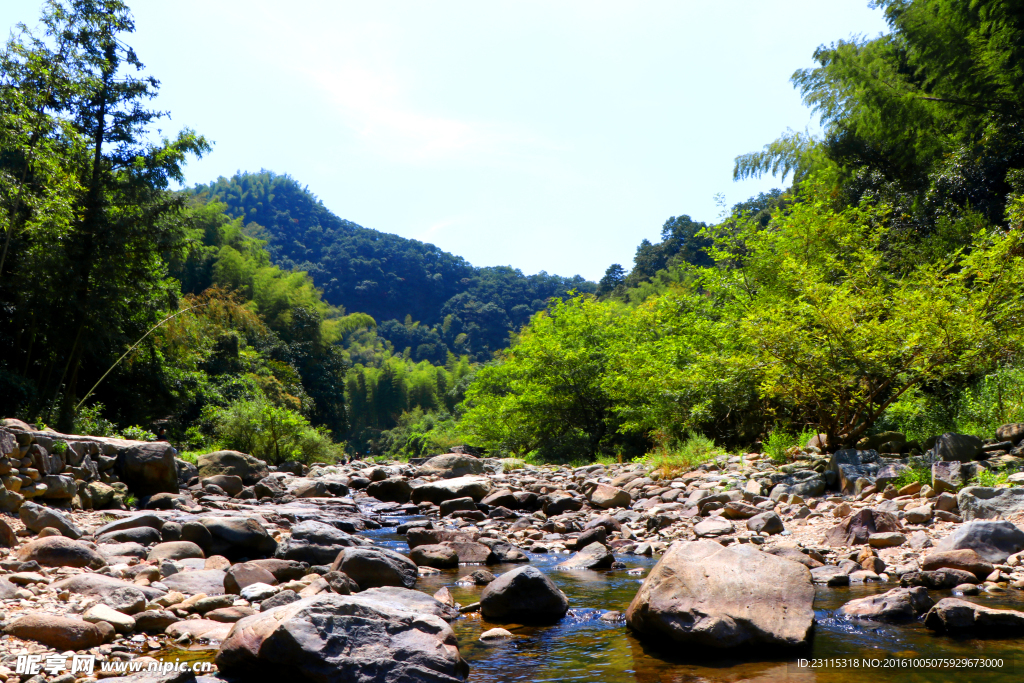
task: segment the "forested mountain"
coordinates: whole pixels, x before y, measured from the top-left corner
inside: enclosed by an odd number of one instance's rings
[[[448,352],[467,354],[476,361],[488,360],[494,352],[507,346],[510,332],[527,322],[532,314],[544,308],[551,297],[561,297],[573,290],[585,293],[595,291],[597,285],[578,276],[569,278],[541,273],[528,276],[510,267],[475,268],[464,259],[429,244],[370,229],[338,217],[290,176],[265,171],[244,173],[193,188],[196,193],[225,204],[229,215],[243,220],[251,234],[267,239],[267,248],[276,266],[307,271],[330,304],[369,314],[378,321],[378,335],[392,342],[399,353],[408,348],[412,359],[444,364]]]

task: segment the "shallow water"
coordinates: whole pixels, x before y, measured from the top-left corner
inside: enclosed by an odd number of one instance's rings
[[[636,639],[622,620],[608,623],[597,618],[608,611],[625,611],[650,568],[656,563],[653,559],[628,555],[616,558],[628,565],[626,569],[601,571],[563,571],[553,568],[568,555],[530,553],[531,563],[546,573],[568,596],[571,608],[568,615],[556,625],[544,627],[488,623],[477,613],[466,614],[453,623],[463,657],[469,662],[471,683],[549,682],[554,683],[679,683],[755,681],[759,683],[903,683],[972,682],[997,683],[1022,680],[1024,673],[1024,638],[979,640],[935,635],[920,622],[892,625],[834,617],[834,611],[847,601],[892,589],[895,583],[836,588],[819,587],[815,598],[816,628],[812,645],[806,652],[758,652],[746,661],[679,645],[658,645]],[[852,667],[852,659],[886,660],[920,658],[978,658],[1003,660],[1000,668]],[[431,595],[445,585],[462,606],[478,601],[483,587],[456,585],[457,580],[481,567],[462,566],[420,579],[416,589]],[[380,545],[407,554],[406,540],[391,527],[363,533]],[[1004,595],[967,598],[988,606],[1024,610],[1024,594],[1014,591]],[[513,640],[486,646],[478,640],[481,633],[498,625],[513,633]],[[213,650],[198,652],[164,651],[157,658],[173,661],[177,657],[202,660],[212,658]],[[486,568],[496,575],[522,565],[493,565]],[[800,665],[799,660],[828,660],[816,669]],[[951,595],[948,591],[931,591],[934,600]],[[644,570],[640,577],[626,573],[632,567]],[[398,524],[415,518],[391,518],[388,523]]]
[[[488,623],[478,613],[466,615],[452,624],[459,639],[461,652],[471,666],[470,681],[477,683],[502,683],[514,681],[593,683],[695,683],[701,681],[743,681],[809,683],[817,681],[900,682],[976,681],[989,682],[1021,680],[1024,668],[1024,638],[977,640],[935,635],[920,623],[893,625],[836,618],[833,611],[849,600],[890,590],[895,584],[818,589],[814,605],[817,623],[812,646],[804,653],[760,652],[753,661],[708,656],[708,652],[676,645],[656,645],[636,639],[622,621],[608,623],[597,618],[606,611],[625,611],[645,577],[629,575],[626,570],[590,571],[560,571],[553,567],[568,557],[563,554],[530,554],[532,564],[546,573],[569,596],[570,614],[556,625],[543,627]],[[850,659],[975,658],[1003,659],[1002,668],[986,669],[869,668],[844,666],[834,660],[817,669],[800,666],[799,659],[837,660]],[[416,588],[430,594],[445,585],[462,605],[478,602],[482,587],[455,585],[459,577],[470,574],[479,567],[464,566],[420,579]],[[1024,596],[1015,591],[1002,596],[969,598],[988,606],[1024,609]],[[371,532],[376,542],[402,552],[408,552],[404,539],[389,528]],[[478,640],[481,633],[498,625],[514,633],[514,639],[495,645],[485,645]],[[643,568],[644,576],[655,563],[653,559],[626,555],[617,558],[631,568]],[[486,567],[496,575],[519,565],[501,565]],[[932,592],[933,599],[950,596],[948,592]]]

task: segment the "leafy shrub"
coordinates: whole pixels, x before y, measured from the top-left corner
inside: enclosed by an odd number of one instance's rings
[[[51,451],[56,454],[63,455],[68,450],[68,445],[65,441],[59,440],[53,443],[51,447]]]
[[[101,416],[105,406],[101,403],[96,403],[91,406],[82,407],[75,416],[73,423],[73,431],[77,434],[97,436],[117,436],[117,425]]]
[[[892,483],[895,488],[899,489],[912,483],[931,484],[931,472],[928,468],[916,467],[911,467],[901,472],[900,474]]]
[[[119,437],[129,440],[143,441],[150,442],[156,441],[157,437],[156,434],[137,425],[122,429]]]
[[[215,434],[223,447],[248,453],[275,466],[291,459],[306,462],[334,462],[344,453],[342,447],[333,443],[325,430],[314,428],[305,417],[299,413],[262,399],[238,401],[222,409],[215,409]]]

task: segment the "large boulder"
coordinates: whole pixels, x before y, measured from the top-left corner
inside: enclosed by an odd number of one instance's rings
[[[950,551],[966,549],[972,550],[985,561],[995,563],[1002,563],[1011,555],[1024,550],[1024,531],[1008,521],[972,521],[961,525],[935,545],[936,551]]]
[[[601,509],[607,509],[619,507],[629,507],[631,503],[631,497],[629,493],[621,489],[605,484],[598,484],[588,496],[589,502],[593,507]]]
[[[359,594],[360,598],[370,599],[387,604],[393,607],[417,614],[427,614],[436,616],[448,622],[453,621],[459,617],[459,611],[455,608],[445,604],[433,597],[419,591],[400,587],[389,586],[366,589]]]
[[[365,491],[368,495],[384,502],[407,503],[411,499],[412,486],[405,478],[398,476],[370,483]]]
[[[242,557],[253,558],[273,555],[277,548],[277,543],[260,522],[255,519],[246,517],[203,517],[199,521],[212,535],[212,543],[207,555],[223,555],[231,559]]]
[[[896,517],[890,513],[868,508],[859,511],[845,518],[826,534],[825,543],[831,546],[847,546],[867,544],[871,535],[878,533],[889,533],[898,532],[900,528]]]
[[[487,478],[467,476],[420,484],[413,487],[411,494],[411,500],[415,503],[429,502],[439,504],[444,501],[459,498],[469,497],[478,502],[482,500],[491,490],[491,486]]]
[[[72,539],[79,539],[83,534],[82,530],[74,524],[70,517],[63,512],[31,502],[24,502],[18,511],[20,519],[28,529],[37,533],[43,529],[50,527],[58,529],[62,535]]]
[[[275,556],[280,559],[307,562],[312,565],[321,565],[330,564],[344,548],[362,546],[359,539],[329,524],[312,520],[306,520],[291,527],[291,536],[279,544]]]
[[[3,628],[4,634],[27,640],[35,641],[60,651],[77,651],[96,647],[102,644],[104,639],[103,632],[95,625],[79,619],[41,613],[26,613]]]
[[[1009,441],[1016,445],[1020,443],[1024,438],[1024,423],[1011,423],[1002,425],[996,430],[996,439],[999,441]]]
[[[459,563],[459,556],[457,552],[447,545],[435,544],[418,545],[410,550],[409,558],[418,566],[423,566],[441,569],[458,567]]]
[[[236,475],[220,474],[201,479],[200,483],[204,486],[212,484],[224,490],[228,495],[233,497],[238,495],[244,489],[244,484],[241,478]]]
[[[59,500],[68,501],[75,497],[78,491],[78,488],[73,478],[67,475],[51,474],[43,477],[42,482],[47,488],[42,498],[50,500]]]
[[[331,570],[344,572],[363,589],[375,587],[394,586],[414,588],[418,575],[417,565],[407,557],[391,550],[377,547],[368,548],[344,548],[337,556],[331,566]]]
[[[982,441],[977,436],[952,433],[945,433],[937,438],[934,448],[935,460],[948,461],[969,462],[977,459],[982,449]]]
[[[202,549],[197,545],[189,541],[171,541],[156,544],[148,554],[147,561],[158,563],[163,560],[204,559],[205,555]]]
[[[205,454],[198,457],[198,464],[199,476],[203,478],[222,474],[239,476],[246,486],[254,485],[261,479],[269,474],[268,466],[264,461],[249,455],[237,451],[225,450]]]
[[[158,530],[162,528],[165,522],[163,518],[153,513],[141,513],[126,517],[116,520],[100,527],[93,532],[97,537],[111,532],[140,527],[150,527]]]
[[[366,681],[386,681],[390,683],[454,683],[467,680],[468,666],[460,656],[456,635],[445,621],[430,614],[417,614],[371,597],[322,593],[317,595],[244,618],[236,622],[217,652],[216,663],[222,676],[237,680]]]
[[[150,496],[161,492],[178,493],[178,473],[175,458],[177,451],[166,442],[141,443],[118,452],[115,467],[120,478],[137,496]]]
[[[93,569],[99,569],[106,565],[106,561],[101,554],[84,543],[61,536],[48,536],[30,542],[20,547],[17,552],[17,558],[23,562],[35,561],[44,566],[55,567],[87,567]]]
[[[922,586],[897,588],[882,594],[852,600],[843,605],[836,613],[842,616],[883,621],[902,621],[913,620],[930,609],[935,603],[929,596],[927,588]]]
[[[518,568],[507,572],[488,584],[481,593],[480,603],[482,616],[489,621],[498,622],[512,622],[526,624],[552,624],[564,617],[568,610],[568,599],[563,592],[559,590],[551,580],[535,567],[529,566]]]
[[[470,475],[480,475],[484,473],[484,463],[479,459],[471,455],[456,453],[434,456],[420,466],[419,471],[420,476],[439,476],[445,478],[455,478]]]
[[[997,633],[1004,636],[1024,631],[1024,612],[1013,610],[990,608],[957,598],[944,598],[934,605],[925,617],[924,623],[927,628],[941,632],[965,633],[970,632],[982,632]]]
[[[966,521],[978,519],[998,519],[1024,514],[1024,487],[999,488],[979,487],[968,487],[961,490],[956,496],[961,517]]]
[[[627,610],[627,624],[638,633],[719,649],[758,645],[789,647],[807,645],[813,632],[814,614],[812,607],[815,591],[809,570],[803,565],[759,551],[747,545],[724,547],[713,540],[674,543],[651,571]]]

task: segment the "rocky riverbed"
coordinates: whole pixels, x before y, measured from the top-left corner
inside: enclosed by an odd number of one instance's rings
[[[991,658],[1006,664],[973,670],[969,680],[1008,680],[1024,651],[1024,488],[964,486],[979,468],[1013,465],[1024,427],[1007,425],[988,443],[945,434],[922,456],[851,449],[828,453],[814,446],[794,451],[784,466],[756,453],[724,457],[670,477],[636,464],[541,468],[454,452],[416,463],[291,466],[283,472],[242,453],[221,451],[186,464],[167,446],[40,432],[10,419],[0,433],[4,515],[0,516],[0,682],[120,680],[118,672],[100,670],[118,661],[209,662],[209,672],[176,672],[144,679],[149,681],[278,680],[378,680],[401,681],[530,681],[839,680],[865,672],[800,666],[800,659]],[[933,481],[895,487],[902,470],[928,464]],[[16,671],[28,654],[54,666],[36,673]],[[93,672],[70,672],[74,655],[94,657]],[[962,674],[914,669],[919,680],[950,680]],[[871,676],[903,681],[907,669],[871,671]]]

